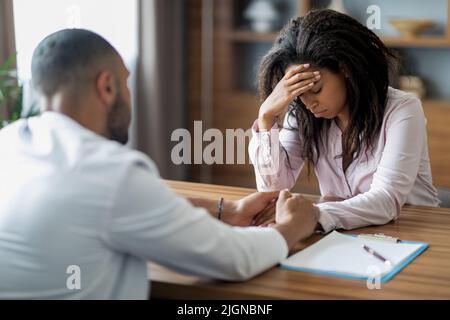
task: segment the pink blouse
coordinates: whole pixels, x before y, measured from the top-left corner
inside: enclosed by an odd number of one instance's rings
[[[397,219],[404,204],[439,207],[437,191],[433,185],[427,144],[426,121],[420,100],[413,95],[393,88],[389,88],[386,109],[379,138],[374,147],[373,154],[368,151],[368,160],[364,152],[343,171],[342,158],[338,157],[342,152],[342,132],[333,120],[328,135],[327,150],[321,150],[320,157],[314,169],[319,182],[321,194],[325,196],[339,197],[347,200],[336,202],[329,202],[318,204],[320,211],[320,223],[326,233],[334,229],[351,229],[371,225],[379,225]],[[260,131],[256,120],[253,126],[253,137],[250,142],[249,149],[250,158],[255,168],[257,187],[259,191],[275,191],[293,188],[305,162],[301,157],[301,136],[297,130],[278,129],[277,123],[270,131]],[[295,120],[290,119],[289,124],[295,124]],[[285,153],[289,155],[290,167]],[[287,123],[285,118],[285,128]]]

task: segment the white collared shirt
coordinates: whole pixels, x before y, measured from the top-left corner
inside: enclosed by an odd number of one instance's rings
[[[274,265],[286,257],[288,252],[285,240],[277,231],[269,228],[240,228],[228,226],[213,218],[203,209],[195,208],[186,200],[175,195],[160,179],[152,161],[143,154],[101,137],[86,129],[70,118],[56,112],[45,112],[42,116],[16,122],[0,131],[0,268],[0,298],[27,299],[146,299],[149,291],[147,262],[152,261],[185,273],[227,280],[241,280],[253,276]]]

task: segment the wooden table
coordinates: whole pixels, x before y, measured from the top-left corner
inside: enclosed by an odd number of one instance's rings
[[[381,289],[369,290],[365,281],[350,280],[316,275],[307,273],[292,271],[276,267],[250,280],[240,283],[216,281],[181,275],[154,264],[149,264],[152,289],[151,298],[176,299],[450,299],[450,209],[409,206],[405,206],[398,220],[383,226],[362,228],[350,231],[350,233],[382,233],[407,240],[427,242],[431,245],[427,250],[386,284],[381,284]],[[250,189],[171,181],[167,181],[168,185],[179,194],[185,196],[201,197],[218,199],[223,196],[228,199],[236,199],[255,191]],[[294,251],[298,250],[319,240],[322,236],[314,235],[310,238],[297,246]],[[311,200],[320,201],[318,196],[305,196]]]

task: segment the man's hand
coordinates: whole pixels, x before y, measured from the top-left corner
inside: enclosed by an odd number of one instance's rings
[[[275,223],[275,219],[276,209],[275,202],[264,209],[261,213],[256,216],[254,220],[253,225],[263,227],[273,226]],[[344,199],[333,196],[322,196],[318,201],[319,203],[330,202],[336,202],[343,201]],[[322,227],[318,224],[316,228],[316,229],[320,229]],[[293,195],[300,195],[298,194],[290,194]]]
[[[292,195],[286,189],[280,192],[276,207],[275,223],[274,228],[280,232],[286,240],[289,250],[299,241],[309,237],[314,231],[317,225],[319,216],[319,209],[311,202],[299,195]]]
[[[275,206],[275,202],[278,196],[278,192],[272,192],[266,193],[258,192],[249,195],[239,200],[235,201],[229,200],[224,202],[224,211],[222,215],[223,221],[231,225],[244,227],[254,225],[254,221],[255,217],[268,207],[272,206],[273,207]]]

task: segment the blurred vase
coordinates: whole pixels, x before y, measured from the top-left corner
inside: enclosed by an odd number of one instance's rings
[[[345,7],[344,2],[343,0],[331,0],[329,6],[326,8],[345,14],[347,14],[347,11]]]
[[[253,0],[249,5],[244,12],[244,18],[250,22],[251,29],[254,31],[263,33],[273,31],[276,27],[279,21],[280,17],[272,1],[268,0]]]

